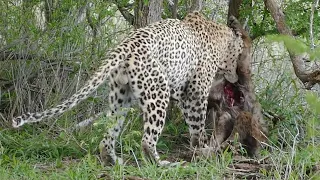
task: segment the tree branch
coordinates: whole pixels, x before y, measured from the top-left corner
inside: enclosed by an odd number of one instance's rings
[[[134,15],[132,14],[128,11],[128,8],[129,6],[131,9],[132,5],[127,6],[127,7],[123,6],[116,0],[114,2],[118,8],[118,9],[122,15],[130,25],[134,25]]]
[[[93,37],[95,38],[98,32],[98,28],[96,23],[94,23],[94,22],[90,15],[90,8],[89,4],[86,8],[86,18],[89,25],[93,32]]]
[[[304,56],[295,54],[295,53],[288,49],[289,55],[291,59],[291,61],[293,65],[294,71],[296,75],[304,84],[307,89],[311,89],[314,85],[315,84],[320,83],[320,70],[316,69],[312,71],[308,71],[305,66]],[[284,14],[278,5],[275,0],[264,0],[265,5],[268,9],[270,11],[271,15],[275,22],[278,30],[281,34],[286,35],[293,37],[294,37],[290,28],[287,26],[285,22],[285,18]]]

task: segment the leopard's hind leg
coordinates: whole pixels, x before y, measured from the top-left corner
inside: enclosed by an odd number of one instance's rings
[[[200,148],[205,147],[208,139],[206,133],[205,129],[205,125],[207,105],[208,93],[209,89],[208,89],[210,82],[203,82],[207,78],[201,78],[201,76],[195,75],[188,85],[185,96],[183,99],[183,111],[185,120],[189,127],[190,139],[190,143],[191,147],[196,147]]]
[[[162,73],[160,69],[155,63],[154,66],[144,74],[144,82],[157,82],[155,83],[145,83],[139,79],[135,82],[133,87],[135,96],[139,101],[139,105],[143,112],[143,116],[144,126],[143,125],[144,132],[141,143],[143,152],[149,160],[153,160],[160,165],[167,165],[171,163],[167,161],[161,161],[158,153],[156,147],[160,135],[161,135],[165,122],[166,115],[166,111],[169,101],[169,89],[168,82],[164,73]]]
[[[131,105],[132,95],[130,87],[128,83],[126,74],[120,68],[110,71],[109,89],[110,87],[109,96],[109,105],[111,110],[112,116],[116,119],[116,123],[109,129],[107,133],[104,137],[99,146],[101,159],[104,165],[112,165],[116,163],[122,164],[122,159],[117,156],[115,149],[116,141],[120,134],[123,126],[124,121],[126,117],[128,109]]]
[[[199,96],[199,99],[195,100],[191,99],[193,98],[187,98],[189,99],[185,101],[183,105],[183,111],[186,123],[187,123],[189,127],[190,139],[190,146],[193,147],[204,147],[207,142],[207,137],[205,129],[206,109],[204,106],[206,106],[206,101],[207,101],[206,97],[200,98]]]

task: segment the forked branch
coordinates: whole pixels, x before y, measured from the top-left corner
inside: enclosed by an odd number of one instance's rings
[[[291,59],[296,76],[302,81],[307,89],[311,89],[315,84],[320,83],[320,69],[318,68],[314,68],[311,70],[307,70],[305,65],[304,56],[302,55],[298,55],[294,52],[289,49],[288,48],[289,55]],[[274,20],[276,24],[276,26],[280,34],[287,35],[293,37],[294,37],[290,28],[286,25],[285,21],[285,17],[284,14],[278,5],[275,0],[264,0],[265,5],[268,9],[270,11],[271,15]]]

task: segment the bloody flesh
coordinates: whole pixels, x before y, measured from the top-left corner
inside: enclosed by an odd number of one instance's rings
[[[242,92],[238,89],[240,88],[234,84],[230,83],[231,82],[226,82],[224,86],[224,92],[227,102],[229,106],[229,107],[233,107],[233,106],[241,104],[241,99],[243,96]]]

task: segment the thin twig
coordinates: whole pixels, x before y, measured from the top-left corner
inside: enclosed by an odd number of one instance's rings
[[[292,171],[292,164],[296,153],[296,149],[297,141],[299,140],[297,140],[300,134],[300,130],[299,129],[298,124],[299,123],[295,122],[296,127],[295,125],[297,131],[296,135],[291,134],[290,130],[289,132],[292,137],[294,137],[293,140],[292,148],[291,152],[291,156],[287,163],[285,173],[285,178],[283,179],[289,179],[289,177]]]
[[[320,0],[315,0],[315,3],[312,5],[310,19],[310,41],[311,43],[310,48],[312,49],[316,48],[315,47],[314,41],[313,26],[314,12],[317,7],[318,7],[319,1]]]

